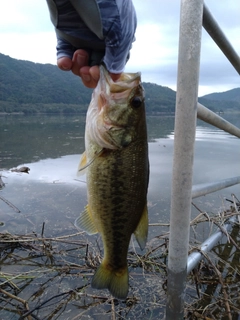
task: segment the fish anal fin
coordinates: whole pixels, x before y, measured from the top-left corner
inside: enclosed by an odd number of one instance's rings
[[[93,220],[92,216],[91,211],[88,205],[87,205],[84,210],[80,215],[75,221],[75,226],[79,229],[81,229],[85,231],[90,235],[98,233],[98,231]]]
[[[98,268],[96,272],[93,277],[91,285],[92,285],[92,288],[99,289],[108,289],[109,291],[115,298],[123,300],[127,298],[128,292],[128,282],[129,280],[127,264],[125,267],[118,270],[113,270],[109,268],[106,267],[104,263],[102,263]]]
[[[135,231],[134,232],[135,237],[142,251],[144,249],[147,241],[148,233],[148,213],[147,204],[146,204],[143,211],[141,218]]]

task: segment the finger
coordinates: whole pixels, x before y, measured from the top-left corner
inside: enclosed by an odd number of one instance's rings
[[[60,69],[64,71],[68,71],[71,70],[72,66],[72,60],[70,58],[66,57],[61,57],[63,58],[59,58],[57,61],[57,64]]]
[[[99,78],[99,67],[97,66],[91,67],[87,66],[80,68],[80,76],[84,85],[89,88],[95,88],[97,85]]]
[[[88,66],[88,62],[89,56],[87,52],[87,51],[80,49],[78,51],[77,49],[74,53],[72,61],[72,72],[76,75],[80,76],[80,69],[85,66]]]
[[[100,71],[99,66],[93,66],[91,67],[84,67],[80,69],[80,76],[84,85],[89,88],[94,88],[96,87],[100,77]],[[121,73],[117,74],[113,73],[110,73],[110,75],[113,81],[117,81],[121,76]]]
[[[100,71],[99,66],[95,65],[96,66],[92,66],[89,70],[90,76],[91,74],[92,81],[96,82],[96,85],[99,80],[100,76]]]

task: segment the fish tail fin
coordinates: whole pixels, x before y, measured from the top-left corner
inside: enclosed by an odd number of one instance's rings
[[[123,300],[126,299],[128,292],[128,284],[129,278],[128,273],[128,269],[127,265],[124,267],[118,270],[112,270],[108,268],[102,263],[98,268],[96,272],[93,277],[92,282],[91,284],[93,288],[100,289],[108,289],[111,294],[116,298]]]

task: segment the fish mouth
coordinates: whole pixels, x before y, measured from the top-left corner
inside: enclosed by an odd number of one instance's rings
[[[102,81],[102,91],[104,91],[108,94],[110,95],[115,94],[120,94],[120,97],[125,91],[129,92],[135,87],[140,84],[141,80],[141,74],[140,72],[134,73],[122,73],[120,77],[117,81],[113,81],[109,73],[103,64],[100,67],[100,79],[104,79],[106,81]]]

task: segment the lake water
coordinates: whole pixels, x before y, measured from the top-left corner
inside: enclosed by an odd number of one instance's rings
[[[86,189],[85,176],[77,177],[77,169],[81,154],[84,150],[85,116],[0,116],[0,173],[6,186],[0,191],[0,196],[18,208],[20,212],[15,209],[0,199],[0,232],[22,235],[34,232],[38,236],[43,233],[44,222],[44,237],[58,237],[78,232],[72,224],[86,204]],[[158,236],[169,230],[166,225],[169,221],[173,143],[174,117],[153,116],[147,118],[149,146],[150,170],[150,179],[148,196],[149,218],[150,224],[161,224],[149,227],[149,243],[153,243]],[[193,184],[204,183],[240,175],[240,140],[226,133],[198,120],[196,135]],[[98,309],[94,308],[92,294],[100,296],[101,292],[92,290],[89,286],[91,276],[87,279],[81,280],[78,285],[87,285],[85,302],[74,301],[56,311],[55,315],[49,316],[51,307],[45,309],[44,316],[37,319],[80,319],[77,314],[81,313],[81,319],[111,319],[112,304],[104,300],[104,304],[96,303]],[[158,317],[162,309],[162,304],[157,302],[153,307],[152,302],[153,297],[143,288],[139,289],[140,301],[128,308],[122,305],[115,306],[117,314],[122,310],[123,319],[146,319]],[[229,206],[225,199],[231,199],[232,192],[240,198],[240,186],[237,185],[194,200],[195,207],[192,208],[192,218],[199,214],[197,208],[210,214],[218,214]],[[59,292],[63,289],[76,287],[76,280],[73,275],[68,281],[64,278],[52,280],[51,286],[46,284],[48,278],[44,274],[42,281],[48,289],[48,295],[55,289]],[[30,299],[34,306],[36,302],[32,296],[35,286],[41,285],[41,278],[38,278],[22,288],[19,294],[23,299]],[[191,233],[191,241],[196,242],[202,241],[209,236],[210,228],[205,225]],[[28,268],[19,262],[18,267],[9,264],[9,255],[5,262],[1,259],[2,272],[6,271],[14,273],[20,270]],[[1,319],[20,319],[7,306]],[[146,278],[140,271],[142,286],[149,286],[154,285],[150,274]],[[11,172],[11,168],[24,166],[30,167],[30,174]],[[240,117],[233,115],[223,116],[240,128]],[[130,296],[134,296],[136,279],[139,275],[139,270],[130,282]],[[78,263],[78,253],[74,256],[68,255],[68,262]],[[98,247],[99,236],[85,237],[86,241],[96,242]],[[42,262],[38,266],[46,269],[46,265]],[[163,292],[161,280],[159,286],[159,292]],[[240,241],[238,233],[235,240]],[[135,249],[135,242],[130,246]],[[144,304],[144,311],[139,307]],[[103,292],[107,298],[107,291]]]

